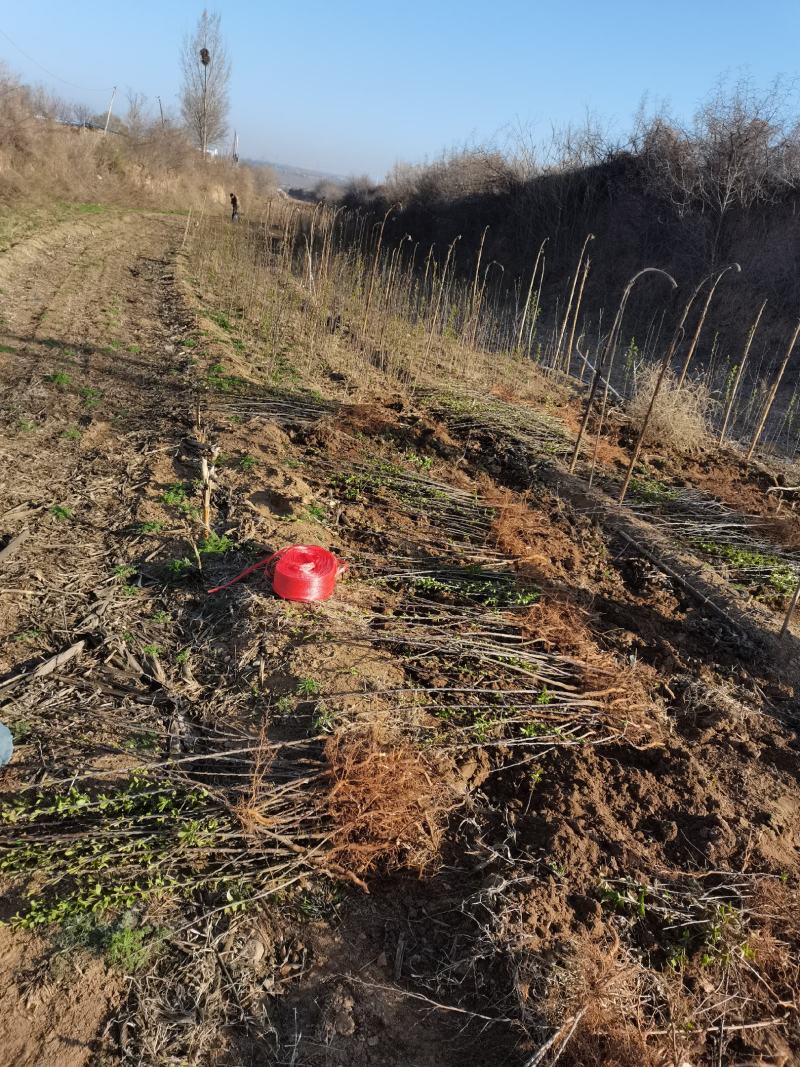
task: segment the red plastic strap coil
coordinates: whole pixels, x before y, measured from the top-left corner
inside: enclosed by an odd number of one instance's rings
[[[302,602],[314,602],[328,599],[333,593],[338,576],[349,566],[323,547],[313,545],[291,545],[247,568],[229,582],[209,590],[209,595],[225,589],[263,567],[271,573],[273,591],[283,599]]]

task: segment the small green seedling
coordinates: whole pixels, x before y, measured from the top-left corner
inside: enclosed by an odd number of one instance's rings
[[[161,532],[164,528],[165,524],[159,521],[150,521],[139,524],[138,532],[142,534],[152,534]]]
[[[76,427],[70,427],[61,434],[62,438],[68,440],[79,440],[81,437],[81,431]]]
[[[126,579],[132,577],[136,572],[136,567],[130,564],[121,564],[114,567],[113,572],[115,577]]]
[[[64,388],[71,384],[71,377],[67,372],[61,371],[57,371],[45,377],[46,381],[60,388]]]
[[[332,733],[336,725],[335,717],[333,711],[327,707],[324,702],[320,702],[317,706],[312,721],[312,726],[315,733]]]
[[[226,553],[234,547],[234,543],[231,538],[226,535],[219,535],[212,531],[207,538],[199,545],[199,553],[207,555],[218,555]]]
[[[50,514],[52,514],[57,521],[64,521],[74,518],[74,513],[70,508],[58,505],[55,505],[50,508]]]
[[[312,678],[305,677],[298,680],[296,691],[298,695],[309,697],[315,696],[320,693],[320,687],[318,682]]]
[[[259,463],[258,459],[250,455],[244,455],[239,461],[239,466],[242,471],[246,473],[254,469]]]
[[[16,426],[19,431],[24,432],[28,432],[34,429],[35,423],[30,418],[21,418],[17,420]]]
[[[80,395],[85,406],[89,409],[96,407],[99,402],[101,395],[100,391],[91,387],[84,387],[80,389]]]

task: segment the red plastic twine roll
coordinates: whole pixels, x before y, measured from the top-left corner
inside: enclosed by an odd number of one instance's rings
[[[348,565],[324,548],[314,545],[292,545],[278,551],[246,569],[229,582],[209,590],[209,595],[226,589],[248,575],[264,567],[271,575],[273,591],[283,599],[302,602],[314,602],[328,599],[333,593],[338,576],[346,570]]]

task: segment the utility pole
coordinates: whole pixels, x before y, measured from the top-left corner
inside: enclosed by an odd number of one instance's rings
[[[114,86],[107,114],[104,130],[104,137],[107,133],[113,105],[117,88],[118,87]]]
[[[232,161],[235,165],[238,164],[238,133],[234,129],[231,157]]]
[[[160,96],[157,97],[160,111],[161,122],[162,130],[164,127],[164,117],[162,103]]]

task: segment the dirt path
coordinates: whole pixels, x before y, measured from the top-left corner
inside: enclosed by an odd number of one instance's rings
[[[179,322],[169,263],[179,229],[174,219],[115,214],[92,223],[64,225],[53,233],[18,246],[0,262],[0,286],[4,294],[1,345],[0,523],[6,539],[27,530],[27,540],[3,566],[0,625],[8,638],[20,628],[41,631],[4,644],[0,668],[7,670],[36,652],[56,651],[69,640],[71,623],[86,614],[93,593],[108,579],[120,547],[120,530],[131,511],[149,451],[174,437],[173,417],[181,387],[175,361]]]
[[[0,343],[0,546],[23,537],[0,564],[0,678],[7,681],[88,638],[97,641],[100,655],[113,629],[114,604],[108,600],[109,583],[131,536],[129,527],[152,450],[168,447],[176,436],[175,409],[184,410],[175,345],[182,328],[170,269],[181,228],[177,219],[111,212],[94,219],[60,225],[47,234],[20,243],[0,259],[1,296]],[[18,1065],[56,1063],[74,1067],[86,1063],[104,1018],[124,986],[98,959],[86,962],[80,979],[64,985],[40,974],[45,943],[26,935],[2,931],[3,985],[0,998],[0,1063]],[[87,621],[99,603],[105,603],[107,622],[102,634]],[[42,751],[42,772],[58,770],[49,753]],[[15,700],[14,684],[0,689],[5,705]]]

